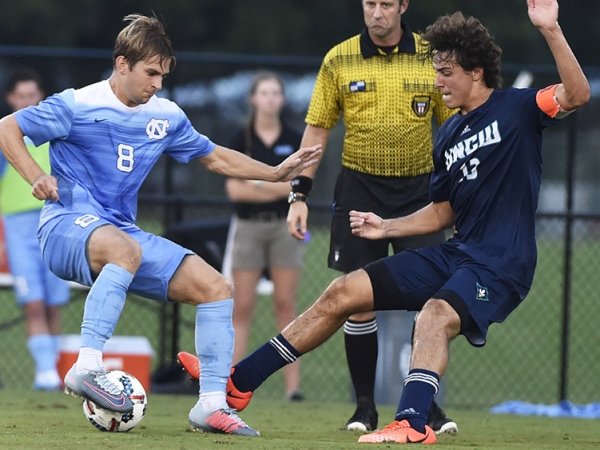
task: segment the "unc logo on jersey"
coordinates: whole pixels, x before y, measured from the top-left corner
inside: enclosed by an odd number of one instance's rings
[[[151,119],[146,126],[146,132],[149,139],[158,140],[163,139],[167,134],[167,130],[169,126],[169,121],[166,119]]]
[[[412,103],[412,108],[414,113],[419,117],[424,117],[429,111],[431,103],[431,98],[428,96],[414,96]]]
[[[453,164],[467,157],[476,151],[484,147],[501,142],[502,138],[499,129],[498,121],[496,120],[476,133],[459,142],[451,148],[444,152],[444,156],[447,170],[449,171]]]

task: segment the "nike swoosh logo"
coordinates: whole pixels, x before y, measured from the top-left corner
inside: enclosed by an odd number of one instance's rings
[[[120,393],[118,397],[111,394],[109,394],[102,390],[92,385],[87,382],[84,383],[99,395],[117,407],[124,406],[126,399],[123,393]]]
[[[102,122],[108,120],[105,118],[96,118],[94,119],[95,123],[97,123]]]
[[[413,439],[412,436],[408,435],[407,436],[407,443],[418,443],[422,442],[426,440],[428,436],[425,433],[422,438],[421,436],[419,439]]]

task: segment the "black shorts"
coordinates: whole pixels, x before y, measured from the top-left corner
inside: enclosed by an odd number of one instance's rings
[[[382,177],[363,174],[343,167],[335,186],[330,238],[330,248],[328,258],[328,267],[346,273],[363,267],[367,264],[389,255],[389,248],[391,243],[394,254],[407,249],[439,244],[447,238],[445,232],[428,235],[406,238],[379,240],[370,240],[358,237],[352,234],[349,221],[349,210],[372,212],[384,218],[400,217],[414,212],[428,204],[429,174],[413,177]]]
[[[420,311],[424,304],[431,298],[443,299],[451,305],[461,318],[461,332],[473,346],[481,346],[485,345],[488,328],[491,323],[501,322],[523,301],[510,281],[500,276],[489,268],[449,244],[445,243],[438,246],[405,251],[377,261],[364,267],[371,280],[374,296],[374,307],[376,311],[395,310]]]

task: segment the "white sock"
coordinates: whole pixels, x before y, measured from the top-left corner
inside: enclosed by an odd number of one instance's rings
[[[78,358],[76,364],[76,369],[77,373],[79,373],[91,371],[95,371],[103,369],[103,359],[101,351],[90,347],[80,347]]]
[[[211,412],[220,409],[226,409],[228,408],[226,400],[225,392],[217,391],[219,392],[213,392],[203,393],[199,395],[199,398],[203,409],[207,412]]]

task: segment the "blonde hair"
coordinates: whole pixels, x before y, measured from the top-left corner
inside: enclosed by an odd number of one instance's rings
[[[155,56],[159,57],[161,66],[167,61],[170,72],[174,69],[176,61],[171,42],[169,37],[166,33],[164,25],[155,17],[149,17],[139,14],[130,14],[124,17],[123,21],[130,23],[117,35],[113,52],[113,65],[117,57],[122,56],[127,60],[130,70],[138,61],[145,61]]]

